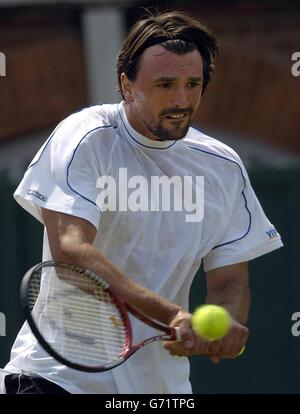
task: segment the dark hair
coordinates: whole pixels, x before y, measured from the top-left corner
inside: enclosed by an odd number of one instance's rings
[[[202,93],[204,92],[210,80],[214,67],[213,63],[218,51],[216,40],[212,33],[203,25],[197,20],[182,12],[175,11],[156,14],[149,12],[149,15],[136,22],[132,27],[128,35],[125,39],[117,58],[117,70],[119,82],[119,88],[122,94],[120,76],[124,72],[130,81],[135,81],[138,71],[138,66],[140,57],[147,48],[156,44],[160,44],[168,50],[178,54],[184,54],[197,49],[202,56],[203,64],[203,84]]]

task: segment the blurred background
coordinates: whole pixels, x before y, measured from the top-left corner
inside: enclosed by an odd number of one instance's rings
[[[117,91],[117,78],[115,70],[115,59],[123,38],[131,25],[144,12],[143,7],[152,7],[161,10],[176,8],[190,12],[214,31],[219,41],[220,53],[213,78],[204,97],[196,119],[196,126],[206,133],[232,146],[239,154],[246,165],[254,188],[267,215],[281,233],[285,247],[250,263],[252,302],[249,324],[251,332],[246,352],[236,360],[222,361],[217,367],[204,357],[191,358],[191,379],[195,393],[300,393],[300,333],[297,329],[297,314],[300,310],[300,275],[298,262],[300,239],[300,64],[292,60],[292,55],[300,50],[300,3],[296,0],[209,1],[195,0],[170,1],[98,0],[92,1],[0,0],[0,259],[2,264],[0,278],[0,367],[9,360],[9,351],[23,319],[19,306],[19,286],[21,278],[27,269],[41,260],[42,227],[20,208],[12,198],[12,194],[34,155],[54,127],[67,115],[88,105],[117,102],[121,99]],[[191,310],[205,300],[205,286],[203,273],[200,268],[191,290]]]

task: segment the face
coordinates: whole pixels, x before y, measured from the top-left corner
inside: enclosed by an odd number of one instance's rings
[[[201,56],[197,49],[182,56],[168,51],[159,44],[146,49],[140,59],[137,77],[134,81],[130,81],[124,73],[121,76],[122,91],[127,102],[125,108],[129,121],[133,128],[148,138],[156,140],[179,140],[185,136],[194,117],[201,99],[203,76],[203,65]]]

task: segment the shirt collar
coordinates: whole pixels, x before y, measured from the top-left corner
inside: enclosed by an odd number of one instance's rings
[[[144,147],[158,149],[165,149],[169,148],[175,144],[177,140],[169,140],[165,141],[153,140],[146,137],[138,132],[131,126],[129,122],[124,108],[125,103],[123,100],[119,105],[119,113],[123,124],[127,133],[128,138],[132,141]]]

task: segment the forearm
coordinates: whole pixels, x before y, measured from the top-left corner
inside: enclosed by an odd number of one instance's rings
[[[116,266],[95,247],[87,241],[74,246],[65,248],[60,256],[60,260],[67,261],[82,267],[87,268],[102,276],[118,294],[131,304],[135,306],[148,315],[166,324],[170,323],[174,316],[182,308],[166,300],[154,292],[133,281],[130,277],[125,276],[120,269]]]
[[[206,275],[207,283],[207,292],[206,303],[210,303],[220,305],[227,309],[230,314],[232,319],[230,328],[226,336],[219,341],[212,341],[207,352],[211,355],[212,362],[218,363],[221,358],[233,358],[237,356],[246,343],[249,333],[249,331],[246,325],[248,317],[250,304],[250,294],[248,276],[248,266],[247,262],[243,262],[221,267],[207,271]]]
[[[210,303],[219,305],[225,307],[236,321],[242,324],[246,323],[248,318],[250,303],[250,292],[248,280],[248,264],[245,262],[214,269],[206,273],[207,283],[207,292],[206,303]]]
[[[209,293],[206,298],[206,303],[210,303],[215,304],[222,306],[227,309],[230,314],[235,320],[244,325],[245,325],[248,319],[250,304],[250,292],[248,288],[234,283],[231,283],[224,287],[220,290]]]
[[[62,213],[54,212],[50,210],[42,209],[42,215],[47,229],[47,233],[53,259],[57,261],[65,261],[93,271],[103,277],[117,293],[127,301],[148,315],[166,324],[170,323],[181,308],[177,305],[166,300],[154,292],[133,281],[129,275],[124,275],[120,269],[119,269],[93,245],[96,235],[96,229],[87,221],[83,219]]]

